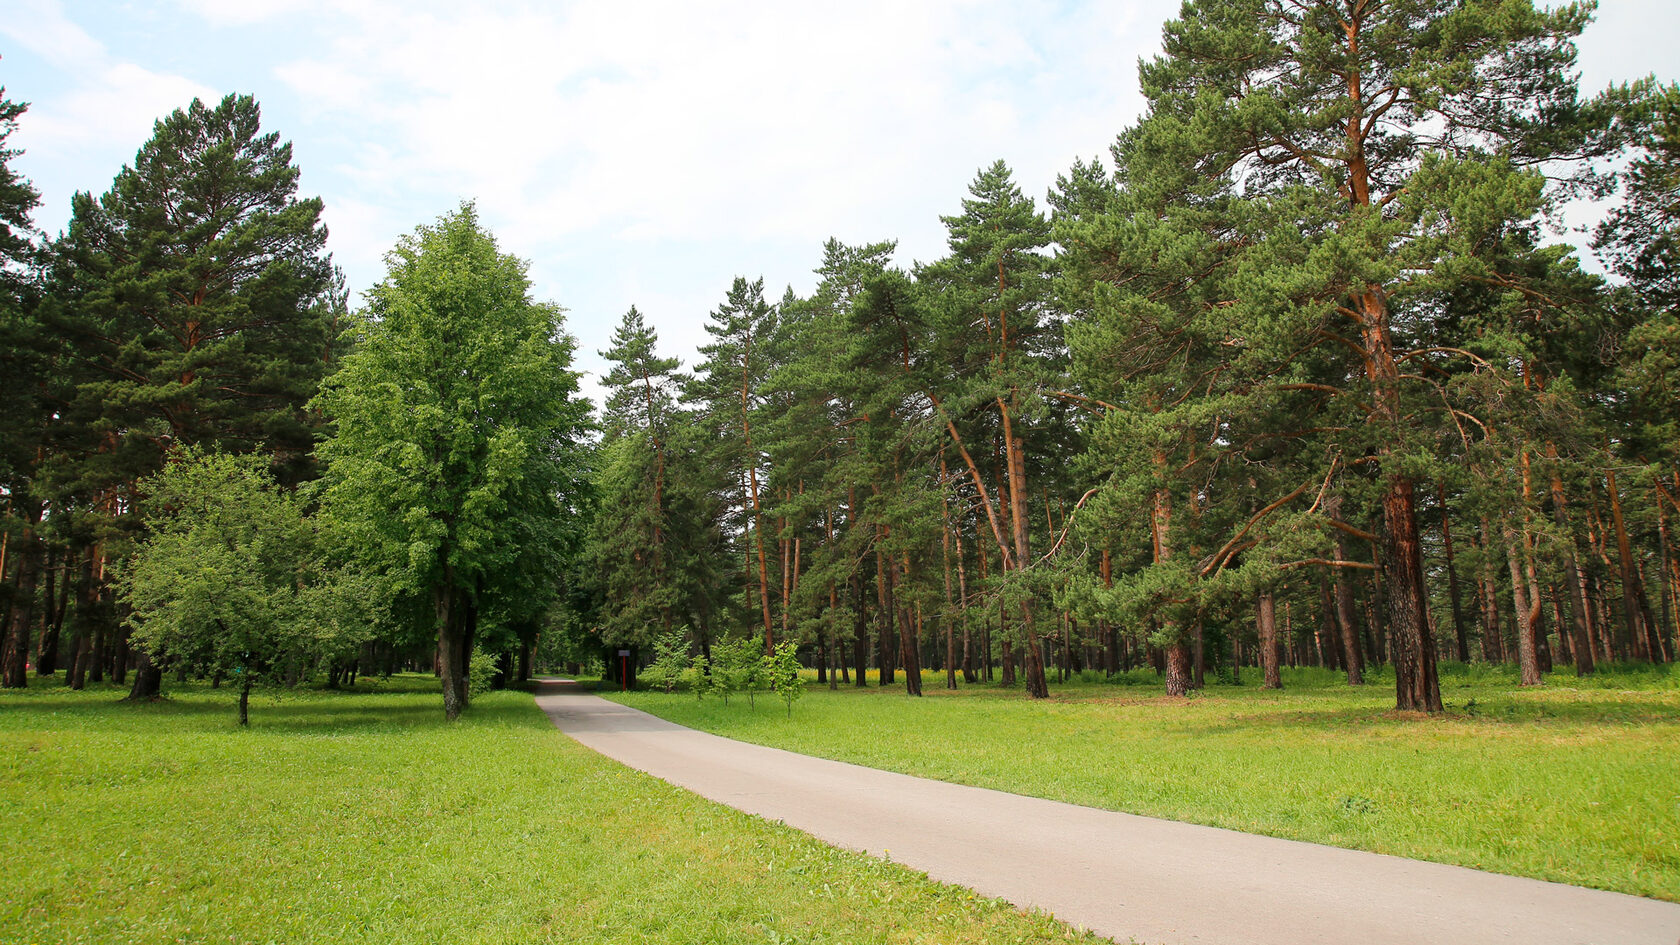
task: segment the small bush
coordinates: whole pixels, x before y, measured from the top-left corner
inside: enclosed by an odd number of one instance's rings
[[[490,691],[498,671],[497,664],[498,660],[496,655],[486,653],[475,647],[469,661],[469,692],[474,695]]]

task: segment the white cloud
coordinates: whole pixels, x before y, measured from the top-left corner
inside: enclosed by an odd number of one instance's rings
[[[156,73],[127,62],[89,62],[81,69],[86,81],[57,101],[51,109],[31,109],[27,139],[30,151],[38,156],[78,149],[116,149],[128,159],[143,141],[149,139],[155,120],[187,104],[196,97],[213,103],[221,98],[213,89],[183,77]]]
[[[59,220],[73,190],[103,191],[121,164],[130,161],[141,143],[150,137],[155,120],[198,97],[213,101],[220,97],[208,86],[183,76],[150,69],[131,60],[112,55],[105,45],[69,19],[56,0],[43,0],[9,12],[0,22],[0,32],[40,59],[65,82],[46,95],[36,82],[19,91],[32,103],[11,143],[25,150],[17,165],[37,185],[43,196],[36,222]],[[57,223],[48,223],[41,228],[51,231]]]
[[[215,25],[248,25],[272,20],[285,15],[297,14],[317,5],[309,0],[178,0],[178,5]]]
[[[34,3],[17,5],[0,18],[0,33],[49,62],[61,67],[77,65],[103,57],[105,47],[64,16],[61,4],[55,0],[38,0]]]
[[[838,227],[890,232],[897,219],[881,219],[882,206],[924,207],[935,187],[947,192],[944,209],[954,210],[973,169],[998,157],[1065,166],[1070,136],[1090,153],[1119,130],[1112,108],[1055,110],[1056,127],[1045,128],[1046,104],[1023,99],[1033,86],[1017,79],[1063,68],[1058,59],[1080,36],[1042,36],[1044,25],[1059,23],[1048,7],[958,3],[858,3],[839,10],[787,3],[676,4],[644,1],[620,4],[580,3],[560,13],[435,6],[416,13],[363,10],[344,18],[325,50],[279,68],[278,76],[318,109],[338,108],[376,131],[383,147],[365,150],[359,179],[446,188],[474,198],[511,245],[543,245],[602,230],[623,239],[802,240],[814,246]],[[1152,32],[1132,38],[1135,50],[1116,57],[1127,65],[1155,39]],[[1091,99],[1113,94],[1102,86],[1068,85]],[[1038,165],[1034,191],[1054,176]]]

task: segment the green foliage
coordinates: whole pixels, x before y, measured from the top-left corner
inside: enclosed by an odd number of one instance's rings
[[[342,590],[331,587],[335,576],[322,571],[312,523],[305,515],[301,496],[276,486],[262,457],[202,453],[189,447],[157,475],[145,480],[147,533],[119,576],[118,589],[129,609],[134,643],[150,652],[158,664],[181,664],[203,675],[232,677],[244,693],[252,684],[277,682],[285,674],[297,674],[323,652],[339,653],[360,645],[367,624],[344,620],[330,604],[344,599]]]
[[[29,215],[39,203],[39,193],[30,182],[10,166],[13,158],[22,154],[21,150],[6,147],[7,140],[16,129],[18,120],[28,110],[29,104],[6,99],[4,87],[0,87],[0,282],[9,290],[8,295],[17,290],[21,265],[28,262],[35,248],[32,237],[35,231]]]
[[[55,246],[47,318],[72,345],[66,353],[74,366],[65,417],[80,425],[68,456],[79,461],[60,476],[131,481],[162,466],[165,444],[200,444],[226,451],[269,449],[299,479],[316,430],[304,406],[335,359],[338,323],[343,316],[343,291],[326,249],[321,200],[297,198],[298,169],[277,133],[262,133],[260,108],[252,97],[229,95],[213,106],[197,100],[156,122],[153,135],[103,196],[75,195],[68,232]],[[112,430],[115,446],[98,438]]]
[[[774,653],[761,657],[764,676],[768,677],[769,685],[785,703],[789,719],[794,702],[804,695],[805,688],[800,676],[800,666],[797,656],[797,646],[790,641],[782,641],[776,645]]]
[[[491,691],[494,687],[494,680],[498,673],[498,656],[476,647],[471,654],[468,671],[470,692],[475,696]]]
[[[34,267],[37,251],[30,215],[39,202],[39,192],[9,165],[22,152],[5,146],[28,105],[8,100],[0,87],[0,373],[5,379],[0,385],[0,492],[7,497],[0,515],[0,535],[9,540],[18,573],[16,584],[3,591],[6,612],[12,613],[15,599],[33,594],[23,573],[37,573],[44,551],[35,537],[47,496],[40,480],[40,465],[53,414],[60,405],[52,397],[57,371],[52,356],[53,340],[38,318]],[[28,622],[8,618],[0,628],[0,684],[11,687],[27,685]],[[12,577],[0,573],[0,581]]]
[[[357,345],[316,401],[335,421],[334,434],[317,451],[326,464],[324,506],[362,553],[361,566],[388,576],[403,591],[432,602],[444,664],[445,712],[453,718],[468,702],[467,665],[475,613],[501,614],[507,622],[534,618],[558,595],[563,556],[581,541],[577,505],[583,493],[588,403],[578,397],[572,339],[563,332],[559,307],[531,301],[525,263],[501,252],[470,204],[403,238],[387,256],[388,276],[369,293],[369,307],[356,331]]]
[[[1598,227],[1595,244],[1628,283],[1629,292],[1617,300],[1630,325],[1612,387],[1624,394],[1612,402],[1620,409],[1623,430],[1637,454],[1667,459],[1671,469],[1680,461],[1680,326],[1680,194],[1680,87],[1669,85],[1653,100],[1654,110],[1640,155],[1623,174],[1627,200]]]
[[[659,635],[653,642],[655,657],[639,674],[639,679],[648,685],[670,693],[680,684],[690,665],[686,627]]]
[[[749,697],[749,705],[753,704],[757,691],[766,687],[771,681],[766,676],[762,644],[757,640],[750,636],[713,643],[711,669],[712,691],[721,697],[726,705],[730,694],[744,691]]]
[[[702,701],[707,693],[715,691],[715,676],[710,662],[704,654],[698,654],[691,659],[682,673],[682,679],[694,694],[697,702]]]

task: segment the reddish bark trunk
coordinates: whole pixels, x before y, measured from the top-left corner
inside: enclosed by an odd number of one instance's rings
[[[1262,667],[1264,679],[1263,688],[1270,689],[1281,689],[1280,659],[1279,644],[1276,622],[1275,596],[1269,589],[1259,594],[1257,619]]]

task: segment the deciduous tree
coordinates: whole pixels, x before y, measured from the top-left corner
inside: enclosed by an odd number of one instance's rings
[[[557,563],[578,480],[589,405],[577,396],[577,375],[571,368],[573,348],[557,305],[532,301],[525,262],[501,252],[469,203],[402,238],[387,257],[387,276],[371,292],[356,346],[316,402],[334,421],[334,433],[318,450],[326,465],[325,503],[368,554],[367,563],[432,603],[447,718],[456,718],[469,701],[468,670],[481,616],[502,597],[531,593],[523,584],[544,570],[531,561]]]

